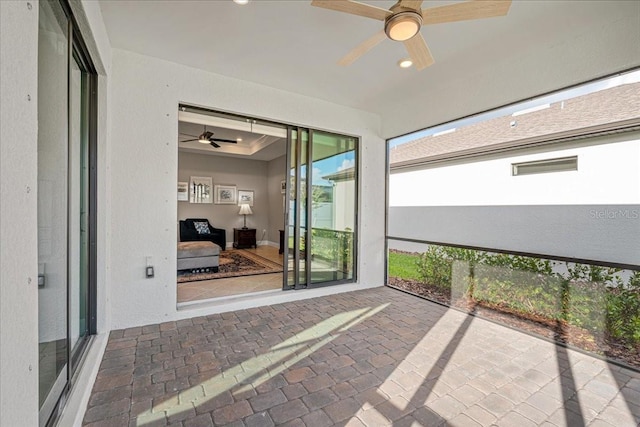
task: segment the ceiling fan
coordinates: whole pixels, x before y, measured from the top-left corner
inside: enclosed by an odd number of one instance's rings
[[[338,61],[339,65],[348,66],[386,38],[396,41],[403,42],[413,63],[417,69],[421,70],[433,64],[434,60],[426,43],[420,32],[421,26],[443,23],[503,16],[507,14],[511,4],[511,0],[476,0],[436,7],[421,9],[423,0],[400,0],[388,10],[379,7],[350,0],[313,0],[310,5],[369,18],[384,21],[384,29],[363,42]]]
[[[184,140],[178,142],[188,142],[197,141],[205,144],[209,144],[215,148],[220,148],[219,142],[238,144],[236,140],[232,140],[217,138],[213,137],[214,133],[207,131],[206,126],[204,126],[204,132],[198,136],[186,134],[181,133],[181,135],[189,136],[195,139]]]

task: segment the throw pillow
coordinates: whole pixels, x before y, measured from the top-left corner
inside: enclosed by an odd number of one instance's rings
[[[194,221],[193,223],[196,230],[197,230],[198,234],[210,234],[210,230],[207,222],[202,222]]]

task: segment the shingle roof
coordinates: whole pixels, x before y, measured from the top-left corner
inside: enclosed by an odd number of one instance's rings
[[[414,161],[426,161],[447,155],[474,149],[489,148],[511,142],[529,139],[533,137],[557,134],[611,123],[640,118],[640,83],[630,83],[551,104],[548,108],[516,116],[507,116],[495,118],[458,128],[454,132],[438,135],[430,135],[395,147],[390,150],[390,163],[391,167]]]

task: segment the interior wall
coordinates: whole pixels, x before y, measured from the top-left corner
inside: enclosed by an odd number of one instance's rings
[[[518,45],[515,40],[495,40],[496,49],[508,49],[509,57],[499,61],[485,61],[483,66],[467,69],[462,78],[434,75],[430,84],[420,85],[419,92],[413,87],[389,93],[381,114],[384,138],[391,138],[515,102],[591,80],[634,67],[640,66],[640,1],[612,1],[592,2],[589,6],[603,8],[602,19],[590,26],[580,22],[566,22],[565,27],[565,37],[551,39],[541,34],[534,44]],[[422,73],[437,73],[437,68],[427,68]]]
[[[256,238],[259,242],[268,238],[266,231],[263,238],[263,230],[269,230],[269,203],[267,162],[255,160],[183,152],[179,152],[178,159],[178,181],[189,182],[190,176],[213,177],[213,185],[235,185],[238,190],[247,190],[254,191],[254,204],[252,208],[253,215],[247,215],[247,227],[256,229]],[[178,220],[189,218],[207,218],[214,227],[226,229],[227,247],[231,247],[233,242],[233,228],[242,228],[244,221],[243,216],[238,214],[239,208],[237,204],[231,205],[210,203],[200,204],[178,201]]]
[[[285,195],[281,191],[281,182],[285,180],[286,168],[286,154],[268,162],[267,173],[267,189],[269,197],[269,222],[268,239],[271,244],[279,246],[279,230],[284,230],[284,213],[285,203],[284,199]]]
[[[180,102],[235,113],[354,135],[362,137],[360,212],[360,228],[358,277],[359,287],[382,285],[384,280],[384,222],[385,202],[379,191],[385,183],[385,145],[379,134],[379,117],[373,114],[292,93],[217,75],[188,67],[125,51],[114,49],[111,86],[112,153],[111,172],[111,250],[110,254],[112,329],[152,323],[241,307],[230,302],[222,307],[178,311],[176,307],[176,254],[177,214],[176,188],[178,164],[178,106]],[[352,289],[346,285],[310,291],[280,293],[276,296],[243,302],[243,306],[267,304]],[[151,256],[155,267],[155,278],[147,279],[144,274],[147,256]]]
[[[0,426],[38,426],[38,354],[37,221],[37,170],[38,6],[24,2],[0,1],[0,124],[0,348]]]

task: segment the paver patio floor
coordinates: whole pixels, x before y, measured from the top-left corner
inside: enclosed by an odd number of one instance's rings
[[[246,426],[386,426],[599,426],[632,427],[640,424],[640,374],[502,326],[387,288],[379,288],[122,330],[112,331],[84,418],[86,426],[202,426],[223,425]]]

